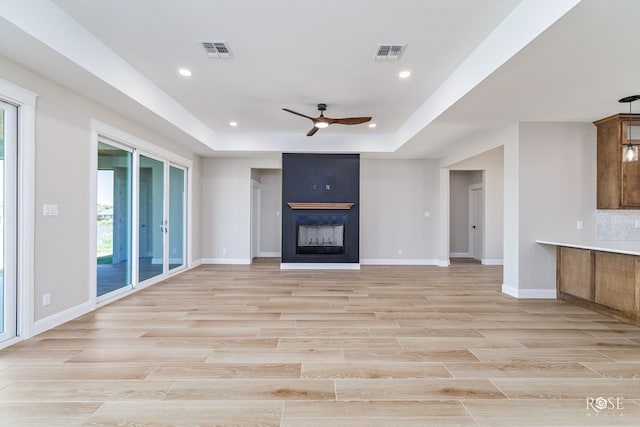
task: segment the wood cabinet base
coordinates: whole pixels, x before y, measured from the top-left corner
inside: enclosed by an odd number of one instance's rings
[[[588,300],[569,294],[561,292],[558,292],[558,299],[562,300],[567,302],[593,311],[616,319],[621,321],[640,326],[640,316],[624,312],[616,309],[592,302]]]
[[[560,299],[633,324],[640,325],[640,256],[565,247],[558,247],[556,252],[557,266],[557,294]]]

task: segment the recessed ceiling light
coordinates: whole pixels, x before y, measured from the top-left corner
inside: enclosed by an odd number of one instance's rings
[[[237,127],[238,125],[238,123],[234,121],[230,121],[229,124],[229,125],[233,127]]]
[[[403,70],[405,71],[402,71],[398,74],[399,78],[404,79],[405,79],[411,76],[411,71],[407,70]]]
[[[192,72],[188,69],[184,68],[181,68],[177,71],[179,71],[179,74],[185,77],[190,77],[192,76]]]
[[[370,128],[375,128],[377,126],[376,123],[371,123],[367,126]]]

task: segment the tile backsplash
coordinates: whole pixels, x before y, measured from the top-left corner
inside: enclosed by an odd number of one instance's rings
[[[596,215],[596,240],[611,241],[640,241],[640,210],[597,210]]]

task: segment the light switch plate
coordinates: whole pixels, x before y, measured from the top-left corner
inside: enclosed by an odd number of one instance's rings
[[[43,207],[43,215],[46,216],[58,216],[59,214],[59,205],[55,204],[44,204]]]

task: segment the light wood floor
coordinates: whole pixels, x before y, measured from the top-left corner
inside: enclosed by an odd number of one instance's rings
[[[211,425],[318,426],[543,426],[640,425],[640,329],[560,301],[517,300],[500,293],[501,267],[459,263],[449,268],[363,266],[361,271],[326,272],[280,271],[277,262],[261,260],[252,266],[201,266],[0,352],[0,425],[5,426],[207,426]]]

